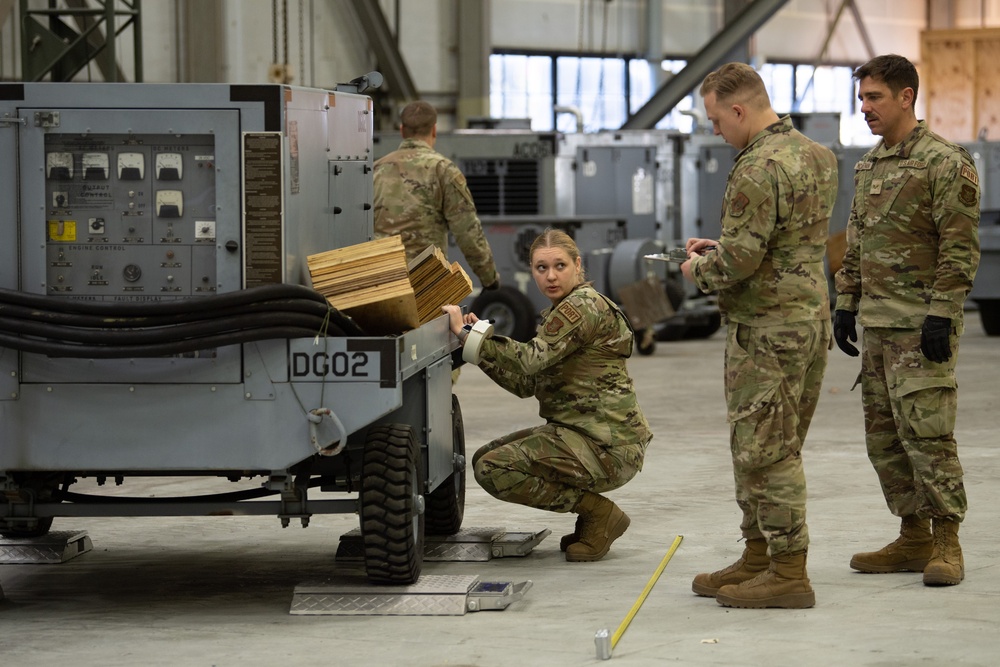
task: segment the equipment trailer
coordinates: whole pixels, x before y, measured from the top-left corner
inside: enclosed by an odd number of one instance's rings
[[[424,532],[451,535],[461,529],[465,488],[464,434],[459,403],[451,391],[451,353],[457,345],[444,317],[398,335],[372,336],[309,287],[308,255],[372,240],[372,103],[364,76],[333,91],[279,85],[0,83],[0,235],[0,387],[0,536],[27,537],[48,534],[54,517],[268,514],[307,525],[313,514],[359,512],[368,579],[374,583],[413,584],[421,572]],[[141,476],[195,476],[260,481],[256,487],[214,495],[160,499],[74,493],[73,484],[84,477],[122,482]],[[337,499],[311,499],[315,491],[347,494]]]

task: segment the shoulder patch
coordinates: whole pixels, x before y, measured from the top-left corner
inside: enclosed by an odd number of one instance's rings
[[[975,185],[979,186],[979,180],[978,175],[975,170],[970,165],[962,164],[960,168],[960,176],[970,181]]]
[[[974,207],[977,202],[977,195],[975,187],[967,184],[961,184],[961,186],[958,198],[961,203],[968,207]]]
[[[744,212],[750,201],[748,197],[742,192],[738,192],[730,203],[730,209],[729,213],[734,217],[740,217]]]
[[[563,315],[570,324],[577,322],[582,316],[579,310],[571,303],[563,302],[556,309],[559,313]]]
[[[559,332],[565,325],[561,318],[557,316],[553,316],[546,324],[545,329],[545,334],[551,336],[558,334]]]

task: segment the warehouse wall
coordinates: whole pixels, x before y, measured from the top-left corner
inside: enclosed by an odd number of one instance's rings
[[[204,80],[246,83],[267,82],[277,53],[279,63],[287,57],[292,84],[328,87],[374,69],[377,63],[347,0],[288,0],[280,3],[276,22],[271,0],[148,0],[142,4],[145,29],[142,34],[145,81],[153,82]],[[723,26],[722,3],[703,0],[662,0],[662,42],[646,44],[647,0],[484,0],[489,3],[493,45],[497,48],[601,52],[616,54],[646,54],[659,48],[665,56],[692,56]],[[378,0],[393,30],[417,88],[425,97],[447,108],[453,106],[457,88],[458,36],[457,2],[478,0]],[[920,57],[920,31],[926,27],[927,10],[941,29],[1000,26],[1000,3],[995,0],[932,0],[931,5],[915,0],[855,0],[876,52],[896,52],[918,61]],[[827,33],[829,18],[840,5],[841,0],[792,0],[752,38],[751,53],[758,60],[814,61]],[[855,63],[868,56],[853,16],[845,12],[831,41],[826,60],[835,63]],[[20,77],[20,47],[15,13],[0,26],[0,77],[9,80]],[[130,44],[120,41],[118,47],[127,77],[135,76]],[[205,28],[204,21],[217,21],[214,32],[193,34],[190,26]],[[206,74],[205,48],[219,54]],[[210,18],[204,8],[209,1],[221,4]],[[81,80],[99,77],[93,69],[80,75]],[[287,26],[279,9],[288,7]],[[44,6],[48,0],[32,0],[33,5]]]

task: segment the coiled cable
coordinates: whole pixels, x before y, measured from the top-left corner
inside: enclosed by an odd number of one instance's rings
[[[366,333],[349,317],[330,306],[322,295],[307,287],[295,285],[266,285],[235,292],[203,297],[187,297],[157,302],[129,303],[71,300],[0,289],[0,346],[55,357],[106,358],[151,357],[173,355],[224,346],[271,339],[327,336],[362,336]]]

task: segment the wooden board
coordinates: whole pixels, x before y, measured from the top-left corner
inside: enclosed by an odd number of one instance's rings
[[[443,252],[435,246],[430,246],[409,262],[410,280],[417,304],[417,317],[421,324],[431,321],[442,314],[441,307],[446,304],[457,304],[472,292],[472,281],[457,262],[449,264]]]
[[[378,335],[395,335],[419,326],[415,295],[409,278],[404,247],[398,235],[307,256],[307,262],[314,289],[324,295],[332,306],[348,314],[368,333]]]
[[[918,93],[918,108],[922,99],[926,109],[925,117],[931,130],[953,142],[971,142],[983,135],[990,140],[1000,139],[1000,69],[997,65],[1000,54],[1000,28],[925,31],[921,33],[920,89]]]

